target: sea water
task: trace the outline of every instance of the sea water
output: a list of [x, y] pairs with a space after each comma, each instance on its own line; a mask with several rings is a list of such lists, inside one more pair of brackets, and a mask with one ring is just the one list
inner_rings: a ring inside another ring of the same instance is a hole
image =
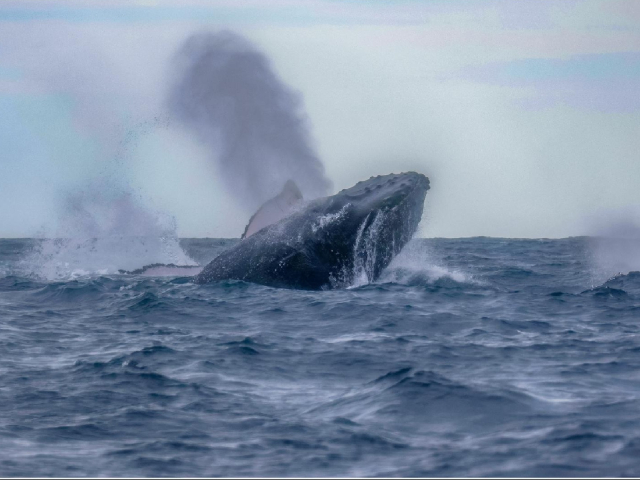
[[[583, 237], [556, 240], [472, 239], [415, 239], [375, 283], [359, 282], [351, 288], [329, 291], [295, 291], [231, 280], [196, 286], [188, 278], [118, 274], [117, 268], [140, 268], [128, 256], [120, 266], [112, 254], [104, 265], [82, 260], [88, 253], [43, 256], [43, 240], [0, 239], [0, 476], [502, 476], [616, 476], [640, 474], [640, 273], [599, 266], [593, 239]], [[183, 262], [203, 265], [237, 240], [182, 239]], [[149, 259], [142, 253], [134, 253], [141, 262]]]

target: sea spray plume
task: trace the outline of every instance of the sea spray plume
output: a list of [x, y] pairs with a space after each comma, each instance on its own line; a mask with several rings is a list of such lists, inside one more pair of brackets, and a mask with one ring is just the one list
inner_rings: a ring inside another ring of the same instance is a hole
[[[24, 74], [24, 88], [64, 96], [73, 129], [83, 141], [90, 140], [96, 147], [93, 155], [81, 156], [83, 168], [66, 168], [74, 159], [73, 152], [70, 159], [65, 149], [51, 148], [46, 155], [49, 165], [57, 163], [74, 176], [81, 171], [92, 172], [90, 179], [62, 180], [62, 175], [50, 179], [59, 201], [51, 200], [57, 215], [49, 215], [47, 221], [52, 223], [41, 227], [36, 248], [24, 260], [25, 273], [48, 278], [63, 278], [83, 273], [113, 273], [122, 268], [131, 269], [155, 262], [188, 264], [193, 263], [180, 248], [175, 220], [169, 216], [158, 212], [141, 199], [136, 190], [129, 182], [131, 164], [141, 138], [168, 127], [168, 117], [161, 116], [159, 107], [164, 107], [164, 96], [160, 94], [158, 77], [150, 73], [159, 62], [150, 56], [140, 57], [142, 51], [132, 44], [126, 55], [119, 54], [122, 48], [114, 49], [111, 36], [62, 25], [36, 26], [23, 25], [11, 35], [3, 30], [0, 36], [11, 47], [0, 52], [4, 63], [14, 66]], [[36, 179], [43, 174], [36, 169], [30, 177]], [[60, 120], [64, 127], [66, 118], [63, 114]], [[27, 185], [24, 191], [35, 191]]]
[[92, 274], [116, 274], [123, 269], [131, 270], [157, 262], [180, 265], [195, 265], [194, 261], [182, 250], [177, 236], [175, 219], [150, 207], [127, 186], [118, 186], [102, 181], [94, 181], [84, 185], [83, 189], [65, 192], [61, 198], [58, 228], [53, 235], [43, 233], [42, 238], [32, 253], [25, 258], [23, 264], [25, 273], [50, 280], [63, 279]]
[[392, 283], [409, 286], [444, 285], [472, 284], [477, 285], [483, 285], [482, 281], [467, 271], [457, 268], [451, 268], [446, 259], [440, 255], [431, 241], [426, 243], [421, 240], [417, 241], [413, 239], [404, 248], [390, 263], [378, 280], [381, 283]]
[[181, 248], [177, 233], [177, 225], [174, 217], [156, 209], [143, 199], [127, 178], [130, 157], [142, 137], [168, 125], [165, 117], [155, 117], [129, 128], [110, 152], [109, 161], [103, 162], [98, 175], [72, 188], [68, 188], [58, 193], [56, 229], [44, 228], [38, 236], [41, 240], [23, 262], [24, 273], [51, 280], [94, 274], [116, 274], [123, 270], [134, 270], [147, 265], [159, 263], [182, 265], [196, 264]]
[[307, 199], [327, 194], [332, 183], [326, 178], [323, 165], [311, 145], [306, 118], [303, 112], [300, 97], [283, 83], [272, 70], [269, 60], [247, 40], [232, 32], [224, 31], [217, 33], [205, 33], [195, 34], [188, 38], [175, 57], [177, 79], [170, 92], [169, 105], [171, 113], [191, 128], [197, 136], [211, 148], [211, 157], [217, 162], [221, 176], [230, 193], [246, 208], [253, 209], [280, 191], [287, 180], [293, 179]]
[[634, 271], [640, 271], [640, 210], [632, 205], [624, 208], [613, 209], [592, 215], [589, 228], [591, 236], [588, 238], [589, 256], [591, 267], [592, 285], [598, 285], [617, 274], [627, 274]]

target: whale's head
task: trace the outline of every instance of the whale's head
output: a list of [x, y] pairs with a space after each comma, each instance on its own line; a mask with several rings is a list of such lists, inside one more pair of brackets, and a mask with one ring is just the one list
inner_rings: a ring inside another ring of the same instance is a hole
[[430, 186], [429, 179], [424, 175], [414, 172], [394, 174], [372, 177], [367, 180], [361, 181], [352, 187], [341, 191], [334, 197], [338, 201], [347, 204], [352, 204], [358, 217], [362, 218], [382, 212], [389, 213], [402, 211], [405, 215], [409, 215], [418, 222], [421, 218], [425, 195]]
[[317, 222], [318, 230], [314, 251], [324, 264], [335, 264], [338, 270], [332, 274], [337, 285], [352, 284], [359, 281], [373, 281], [413, 236], [422, 217], [425, 197], [430, 187], [429, 180], [426, 176], [413, 172], [372, 177], [338, 193], [319, 205], [323, 206], [324, 213]]

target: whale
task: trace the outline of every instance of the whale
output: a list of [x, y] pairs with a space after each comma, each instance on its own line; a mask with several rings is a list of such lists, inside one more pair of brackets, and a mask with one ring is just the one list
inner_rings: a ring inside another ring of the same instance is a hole
[[426, 194], [430, 187], [429, 179], [416, 171], [372, 177], [334, 195], [300, 203], [286, 216], [254, 232], [212, 260], [192, 279], [197, 285], [226, 280], [239, 280], [272, 287], [307, 290], [331, 290], [375, 281], [394, 258], [414, 235], [422, 216]]

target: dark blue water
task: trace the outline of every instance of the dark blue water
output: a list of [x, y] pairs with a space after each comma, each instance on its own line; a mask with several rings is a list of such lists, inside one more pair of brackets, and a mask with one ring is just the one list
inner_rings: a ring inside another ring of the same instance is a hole
[[[628, 273], [609, 280], [594, 269], [590, 239], [524, 240], [478, 238], [415, 240], [378, 283], [340, 291], [310, 292], [274, 289], [235, 281], [196, 286], [183, 277], [157, 278], [98, 273], [47, 281], [30, 275], [24, 260], [37, 241], [0, 239], [0, 476], [117, 476], [364, 476], [639, 475], [640, 467], [640, 273]], [[232, 241], [183, 239], [182, 246], [197, 262], [206, 262]]]

